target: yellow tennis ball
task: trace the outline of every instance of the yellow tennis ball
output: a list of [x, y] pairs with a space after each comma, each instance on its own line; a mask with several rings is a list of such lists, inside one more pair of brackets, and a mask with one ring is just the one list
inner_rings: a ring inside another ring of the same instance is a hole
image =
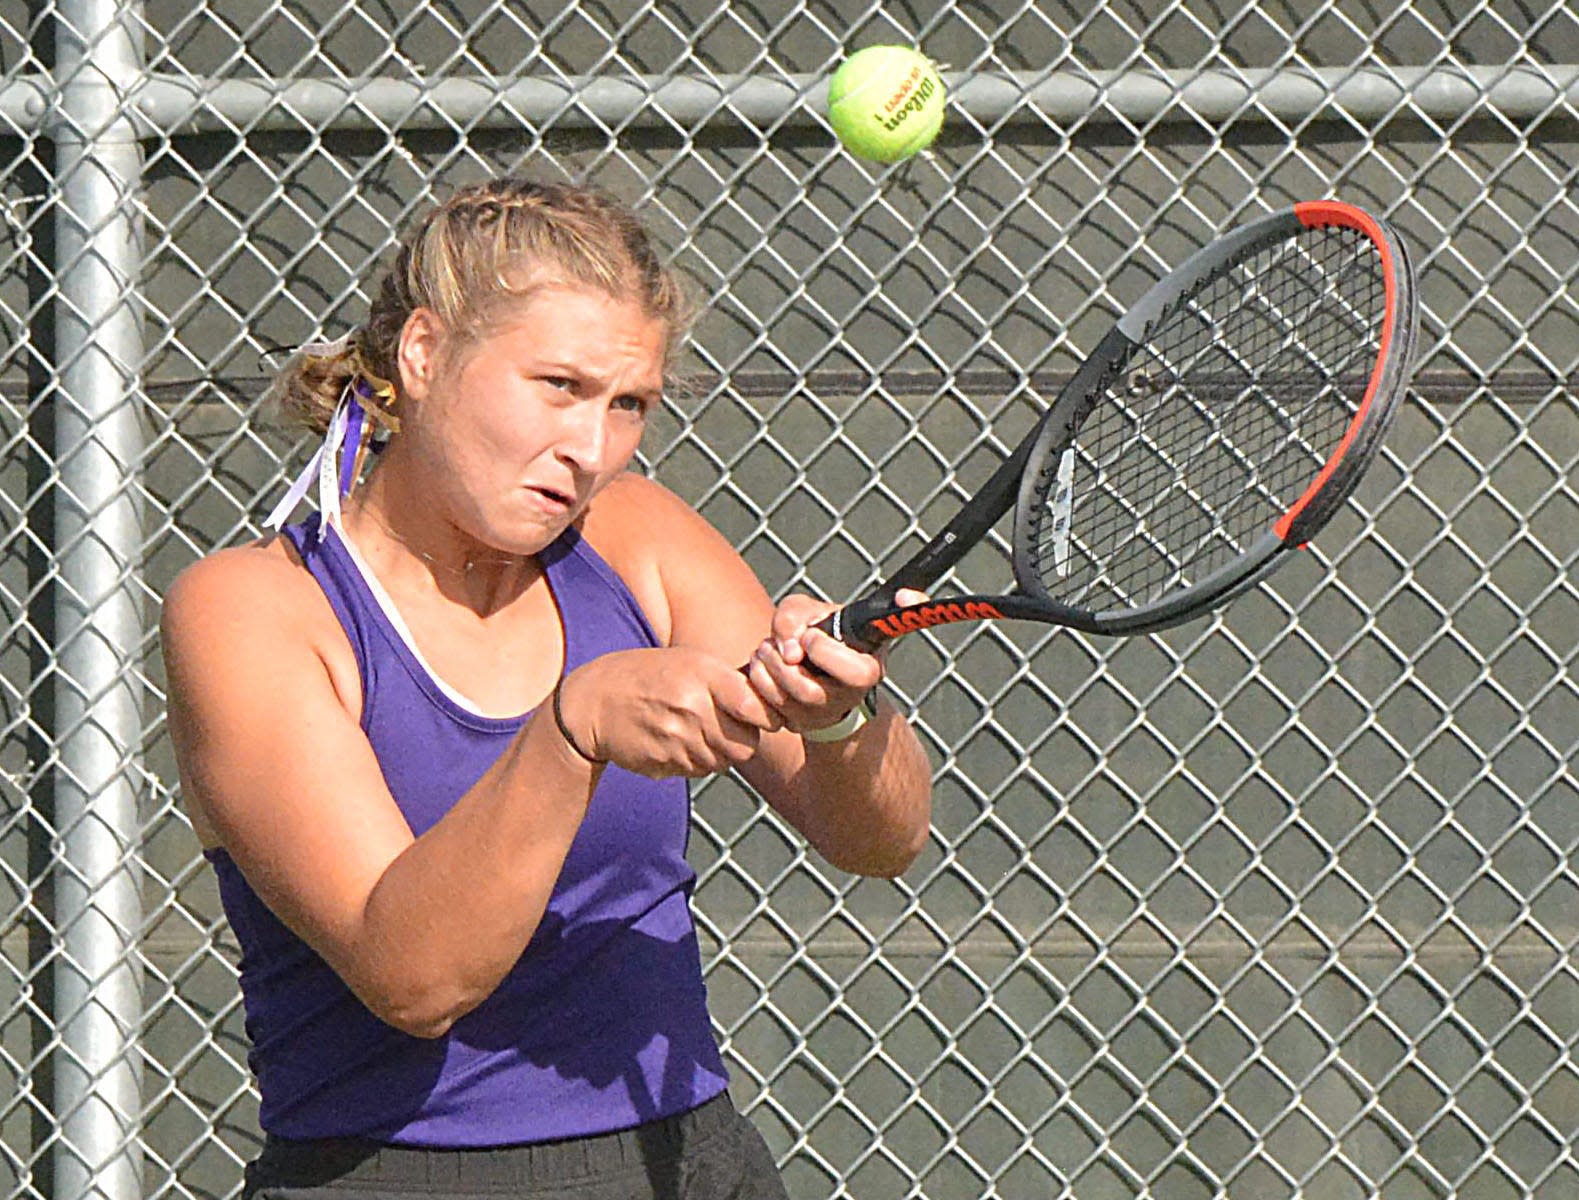
[[835, 72], [829, 84], [828, 117], [842, 144], [854, 155], [888, 164], [905, 159], [930, 145], [942, 127], [947, 92], [936, 65], [916, 49], [898, 45], [869, 46], [850, 56]]

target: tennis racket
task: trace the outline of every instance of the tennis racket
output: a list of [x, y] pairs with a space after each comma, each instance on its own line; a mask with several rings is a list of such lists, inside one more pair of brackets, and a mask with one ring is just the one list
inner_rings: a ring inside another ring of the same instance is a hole
[[[1263, 579], [1309, 541], [1338, 510], [1376, 456], [1407, 385], [1417, 328], [1416, 284], [1406, 248], [1389, 224], [1348, 203], [1312, 201], [1255, 220], [1212, 241], [1152, 286], [1100, 341], [1028, 436], [945, 527], [875, 590], [828, 617], [820, 627], [867, 651], [904, 634], [952, 622], [1007, 618], [1041, 621], [1103, 635], [1143, 635], [1206, 615]], [[901, 587], [929, 591], [1013, 507], [1013, 589], [1007, 593], [961, 595], [902, 608], [893, 599]]]

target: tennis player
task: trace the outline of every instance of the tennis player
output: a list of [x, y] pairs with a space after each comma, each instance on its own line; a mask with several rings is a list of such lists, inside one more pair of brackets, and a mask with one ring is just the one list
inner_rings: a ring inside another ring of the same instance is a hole
[[172, 732], [186, 801], [242, 952], [241, 983], [266, 1142], [247, 1172], [247, 1197], [374, 1196], [783, 1197], [766, 1143], [731, 1105], [706, 1006], [687, 865], [688, 779], [733, 768], [836, 868], [883, 877], [904, 871], [926, 841], [930, 768], [912, 729], [887, 703], [867, 706], [884, 664], [811, 628], [831, 607], [801, 595], [775, 605], [727, 542], [669, 490], [627, 471], [688, 319], [680, 288], [632, 212], [592, 189], [503, 178], [464, 187], [417, 222], [377, 290], [367, 321], [346, 338], [307, 347], [287, 363], [273, 390], [284, 412], [325, 434], [322, 448], [271, 519], [277, 526], [316, 484], [317, 512], [257, 542], [216, 552], [184, 571], [165, 599], [162, 626]]

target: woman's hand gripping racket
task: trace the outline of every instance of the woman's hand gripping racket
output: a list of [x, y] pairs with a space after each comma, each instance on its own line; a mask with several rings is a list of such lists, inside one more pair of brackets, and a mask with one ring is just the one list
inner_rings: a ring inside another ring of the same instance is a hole
[[[1417, 325], [1416, 283], [1404, 244], [1386, 223], [1348, 204], [1315, 201], [1259, 219], [1213, 241], [1155, 284], [1100, 342], [1034, 429], [952, 521], [873, 593], [842, 608], [819, 626], [848, 643], [870, 651], [906, 633], [950, 622], [995, 618], [1031, 619], [1113, 636], [1149, 633], [1207, 614], [1262, 579], [1311, 538], [1339, 508], [1375, 456], [1407, 384]], [[1013, 506], [1013, 590], [1003, 595], [964, 595], [903, 608], [894, 601], [902, 587], [929, 591]]]

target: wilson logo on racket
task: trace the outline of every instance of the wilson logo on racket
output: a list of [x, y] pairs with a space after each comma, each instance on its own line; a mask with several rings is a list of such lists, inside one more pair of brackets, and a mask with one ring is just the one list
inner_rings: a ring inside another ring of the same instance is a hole
[[1059, 577], [1067, 576], [1069, 568], [1069, 552], [1072, 527], [1074, 451], [1072, 447], [1064, 451], [1060, 458], [1055, 488], [1050, 501], [1052, 557], [1054, 569]]
[[923, 605], [905, 609], [895, 615], [879, 618], [872, 623], [887, 637], [898, 637], [908, 633], [942, 624], [971, 620], [1002, 619], [1003, 614], [994, 606], [981, 602], [971, 601], [962, 603], [952, 602]]

